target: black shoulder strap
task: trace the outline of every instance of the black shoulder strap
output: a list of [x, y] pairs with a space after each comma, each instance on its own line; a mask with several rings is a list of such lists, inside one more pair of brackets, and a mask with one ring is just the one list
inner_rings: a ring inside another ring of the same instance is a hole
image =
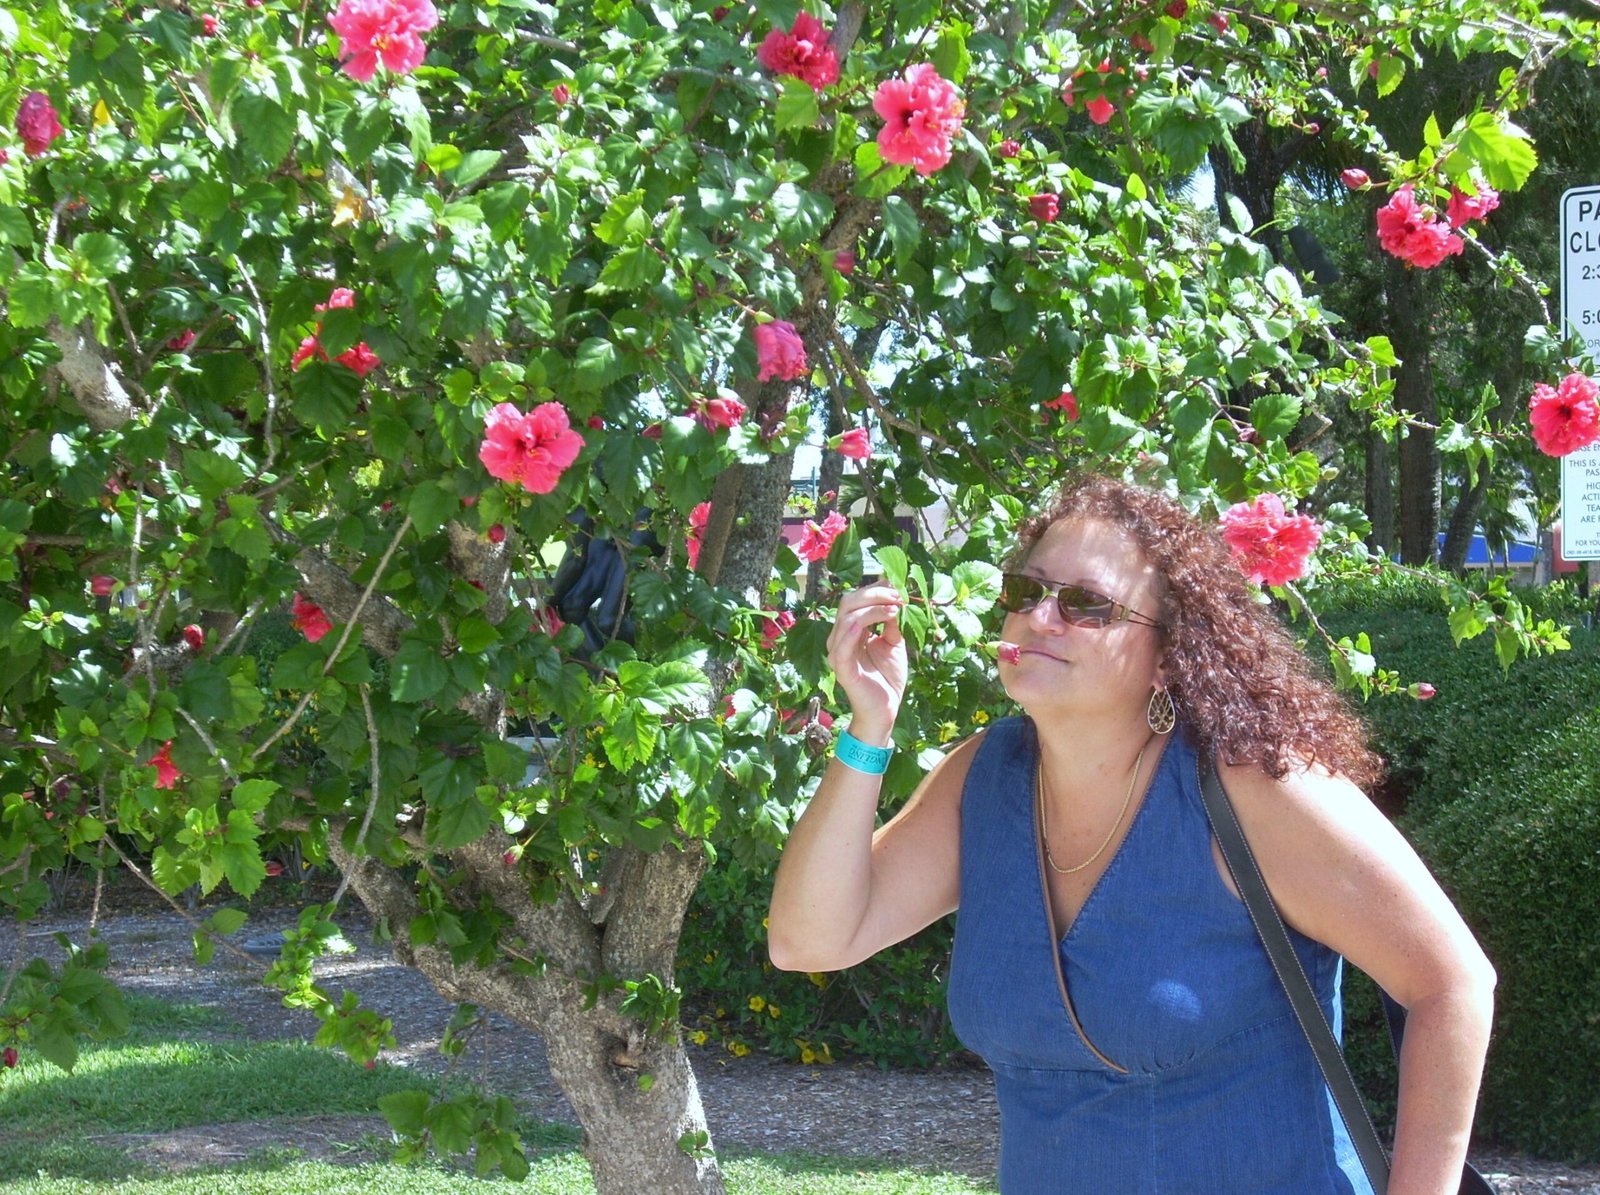
[[1375, 1194], [1385, 1195], [1389, 1174], [1389, 1161], [1335, 1037], [1295, 951], [1211, 759], [1201, 755], [1196, 766], [1207, 814], [1226, 864], [1314, 1054]]

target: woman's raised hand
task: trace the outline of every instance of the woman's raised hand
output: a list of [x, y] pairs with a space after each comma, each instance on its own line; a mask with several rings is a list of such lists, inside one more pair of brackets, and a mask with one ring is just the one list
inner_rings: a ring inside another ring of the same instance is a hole
[[852, 714], [851, 731], [860, 740], [878, 745], [887, 744], [908, 679], [907, 649], [897, 616], [907, 600], [892, 585], [874, 584], [848, 592], [841, 599], [833, 628], [827, 642], [829, 663], [850, 702]]

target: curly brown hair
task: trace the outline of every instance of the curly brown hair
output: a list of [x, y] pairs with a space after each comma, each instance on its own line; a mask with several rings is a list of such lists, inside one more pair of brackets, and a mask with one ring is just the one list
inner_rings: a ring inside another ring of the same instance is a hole
[[1099, 474], [1084, 473], [1066, 479], [1045, 510], [1027, 519], [1019, 529], [1019, 545], [1006, 567], [1020, 567], [1046, 529], [1062, 519], [1094, 516], [1124, 530], [1135, 540], [1158, 575], [1164, 663], [1170, 689], [1182, 718], [1201, 748], [1234, 766], [1254, 764], [1276, 779], [1309, 761], [1329, 768], [1369, 791], [1383, 775], [1383, 762], [1368, 746], [1364, 726], [1344, 698], [1319, 676], [1268, 607], [1254, 598], [1219, 534], [1162, 493]]

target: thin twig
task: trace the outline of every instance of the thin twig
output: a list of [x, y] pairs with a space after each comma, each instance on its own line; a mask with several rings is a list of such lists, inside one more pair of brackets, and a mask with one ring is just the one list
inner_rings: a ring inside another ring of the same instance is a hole
[[[326, 676], [340, 657], [354, 628], [358, 625], [360, 615], [376, 587], [401, 539], [412, 524], [409, 513], [403, 520], [394, 537], [381, 558], [373, 576], [355, 606], [334, 649], [323, 666], [322, 675]], [[251, 756], [252, 763], [259, 758], [280, 738], [289, 732], [308, 706], [315, 691], [308, 689], [284, 723]]]
[[[364, 683], [358, 687], [368, 731], [371, 757], [370, 763], [369, 798], [365, 812], [350, 854], [354, 862], [363, 845], [374, 815], [380, 792], [380, 775], [379, 738], [371, 705], [368, 685]], [[351, 871], [344, 871], [330, 903], [329, 916], [336, 910], [346, 891], [351, 879]]]
[[220, 657], [226, 655], [229, 649], [236, 641], [243, 642], [241, 638], [242, 633], [259, 614], [263, 608], [265, 599], [257, 599], [237, 621], [226, 637], [216, 650], [215, 656]]
[[228, 777], [236, 784], [240, 781], [234, 769], [225, 756], [220, 752], [215, 743], [194, 717], [185, 709], [180, 706], [177, 713], [187, 722], [213, 756], [221, 764]]
[[238, 946], [205, 928], [204, 924], [179, 903], [140, 869], [108, 836], [104, 841], [108, 842], [122, 864], [144, 884], [163, 899], [193, 930], [213, 936], [222, 947], [258, 970], [265, 970], [260, 961]]
[[235, 254], [234, 264], [250, 293], [255, 305], [258, 322], [260, 345], [262, 354], [261, 369], [266, 396], [266, 409], [263, 432], [263, 441], [267, 449], [267, 454], [260, 467], [263, 472], [271, 467], [275, 459], [276, 447], [273, 441], [273, 426], [277, 404], [277, 396], [273, 381], [271, 365], [271, 348], [267, 333], [268, 319], [264, 303], [249, 271], [242, 258]]

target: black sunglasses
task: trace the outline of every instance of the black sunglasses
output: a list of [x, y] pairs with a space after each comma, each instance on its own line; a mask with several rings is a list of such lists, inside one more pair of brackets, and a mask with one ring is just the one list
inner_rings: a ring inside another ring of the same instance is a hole
[[1160, 629], [1162, 624], [1139, 613], [1101, 594], [1077, 585], [1059, 584], [1020, 574], [1002, 573], [1002, 585], [998, 603], [1002, 609], [1014, 613], [1027, 613], [1053, 594], [1061, 617], [1067, 623], [1085, 627], [1102, 628], [1111, 622], [1123, 620]]

